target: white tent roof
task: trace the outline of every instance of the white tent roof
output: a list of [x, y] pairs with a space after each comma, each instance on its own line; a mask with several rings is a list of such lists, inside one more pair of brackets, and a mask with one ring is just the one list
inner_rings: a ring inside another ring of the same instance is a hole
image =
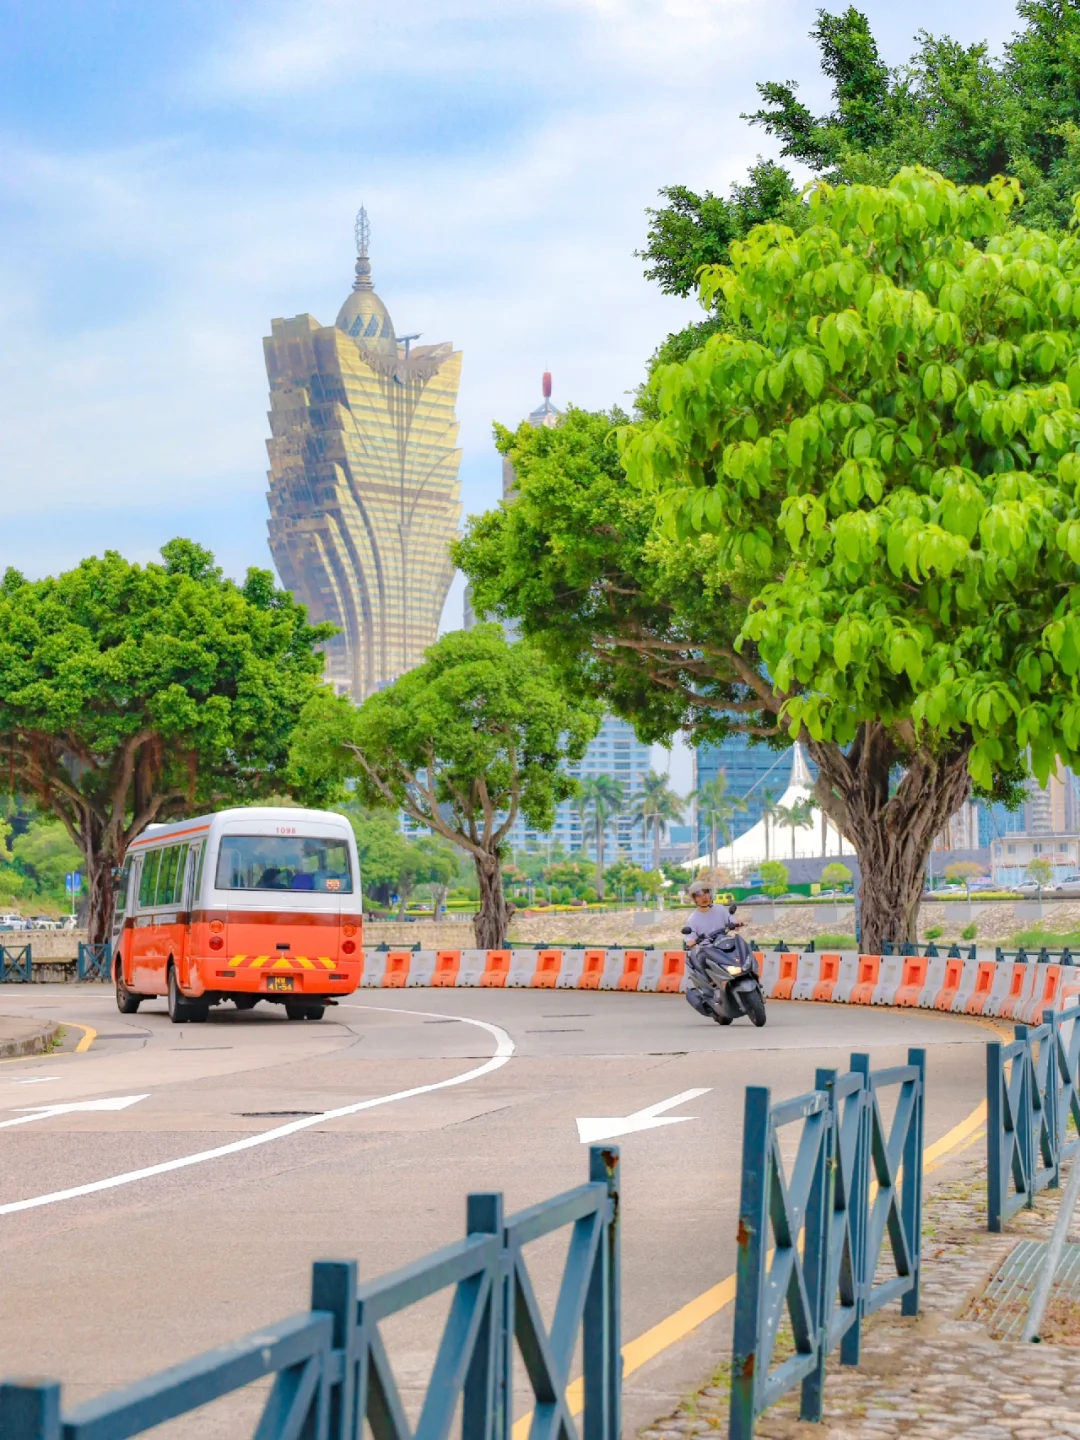
[[[820, 858], [822, 853], [821, 812], [817, 811], [811, 826], [793, 831], [780, 825], [775, 819], [769, 823], [766, 837], [766, 822], [763, 818], [729, 845], [720, 845], [714, 858], [707, 852], [683, 863], [681, 867], [695, 872], [704, 867], [722, 866], [735, 871], [751, 869], [768, 859], [785, 861], [794, 858]], [[786, 809], [813, 797], [813, 781], [801, 742], [793, 745], [793, 758], [789, 785], [778, 803]], [[826, 821], [825, 853], [830, 856], [855, 855], [854, 847], [842, 837], [830, 821]], [[791, 849], [794, 835], [794, 857]]]

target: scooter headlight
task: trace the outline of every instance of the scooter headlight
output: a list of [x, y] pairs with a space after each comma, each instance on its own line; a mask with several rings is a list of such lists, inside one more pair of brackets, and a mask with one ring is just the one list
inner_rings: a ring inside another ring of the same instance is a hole
[[725, 967], [729, 976], [736, 976], [742, 974], [742, 966], [735, 966], [729, 965]]

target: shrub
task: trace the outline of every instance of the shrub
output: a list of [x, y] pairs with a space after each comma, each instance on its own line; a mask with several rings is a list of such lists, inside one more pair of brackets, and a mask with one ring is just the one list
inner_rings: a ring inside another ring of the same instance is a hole
[[972, 941], [976, 939], [978, 927], [974, 922], [963, 928], [961, 932], [961, 938], [967, 941]]
[[944, 930], [942, 926], [929, 927], [925, 932], [927, 940], [935, 940], [943, 936]]

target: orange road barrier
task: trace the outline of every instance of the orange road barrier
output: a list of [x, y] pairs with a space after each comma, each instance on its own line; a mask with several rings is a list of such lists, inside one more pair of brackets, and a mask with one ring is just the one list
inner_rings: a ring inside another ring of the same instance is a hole
[[607, 955], [606, 950], [586, 950], [578, 988], [595, 990], [599, 988], [601, 979], [604, 971]]
[[839, 987], [843, 986], [849, 993], [857, 978], [858, 955], [855, 951], [823, 954], [823, 962], [819, 981], [812, 997], [814, 1001], [827, 1002], [832, 1000]]
[[621, 991], [637, 991], [642, 975], [645, 959], [645, 952], [641, 950], [626, 950], [624, 954], [624, 961], [622, 973], [618, 980], [616, 988]]
[[830, 997], [833, 1003], [850, 1003], [852, 994], [859, 981], [861, 956], [856, 952], [843, 952], [837, 979], [833, 985]]
[[1014, 981], [1014, 966], [1009, 962], [995, 962], [995, 970], [990, 992], [983, 1005], [982, 1014], [986, 1016], [1000, 1016], [1002, 1006], [1009, 995]]
[[772, 998], [774, 988], [780, 973], [781, 955], [777, 952], [771, 951], [769, 952], [755, 952], [758, 963], [762, 988], [766, 998]]
[[487, 962], [480, 982], [482, 988], [500, 988], [506, 986], [511, 962], [511, 952], [507, 950], [493, 950], [487, 952]]
[[881, 957], [877, 955], [859, 955], [858, 978], [851, 991], [850, 1004], [870, 1004], [875, 989], [878, 984], [881, 966]]
[[438, 950], [436, 954], [435, 965], [431, 983], [433, 987], [456, 987], [462, 964], [462, 952], [457, 950]]
[[562, 960], [557, 981], [557, 988], [566, 988], [575, 989], [579, 988], [579, 984], [585, 961], [585, 950], [580, 948], [562, 950]]
[[386, 963], [382, 983], [383, 988], [403, 988], [407, 984], [412, 956], [412, 951], [389, 951], [386, 956]]
[[537, 962], [531, 984], [535, 988], [555, 988], [559, 977], [563, 953], [561, 949], [545, 949], [537, 952]]
[[974, 985], [964, 1007], [964, 1013], [976, 1015], [983, 1014], [990, 1000], [998, 967], [996, 961], [977, 961], [977, 971]]
[[1013, 962], [1013, 971], [1008, 992], [1000, 1005], [999, 1014], [1002, 1018], [1010, 1019], [1017, 1016], [1021, 1008], [1031, 997], [1037, 979], [1036, 966], [1032, 964], [1024, 964]]
[[894, 1004], [899, 1007], [917, 1007], [926, 982], [930, 961], [929, 957], [904, 957], [901, 979], [895, 995]]
[[437, 965], [437, 951], [413, 951], [411, 955], [407, 985], [411, 988], [425, 988], [432, 987], [435, 983], [435, 973]]
[[773, 987], [770, 998], [783, 1000], [790, 999], [795, 982], [798, 976], [799, 955], [795, 953], [781, 953], [779, 975]]
[[955, 999], [959, 991], [963, 976], [964, 962], [957, 958], [947, 958], [945, 968], [945, 973], [941, 988], [934, 999], [932, 1008], [944, 1011], [951, 1010]]
[[1059, 964], [1045, 964], [1037, 967], [1037, 973], [1032, 998], [1021, 1006], [1016, 1017], [1026, 1024], [1037, 1025], [1042, 1024], [1042, 1017], [1044, 1009], [1053, 1009], [1058, 1001], [1065, 969]]
[[685, 988], [685, 953], [681, 951], [664, 951], [663, 956], [663, 969], [656, 985], [656, 991], [663, 993], [677, 993]]
[[793, 983], [790, 999], [798, 1001], [809, 1001], [813, 999], [813, 993], [820, 980], [824, 956], [816, 952], [802, 952], [799, 957], [794, 984]]

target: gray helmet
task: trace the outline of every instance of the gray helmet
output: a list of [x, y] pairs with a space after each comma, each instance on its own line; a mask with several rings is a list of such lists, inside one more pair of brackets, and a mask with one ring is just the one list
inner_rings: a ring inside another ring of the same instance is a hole
[[701, 880], [695, 880], [689, 887], [688, 892], [691, 898], [701, 893], [712, 893], [712, 887], [711, 883]]

